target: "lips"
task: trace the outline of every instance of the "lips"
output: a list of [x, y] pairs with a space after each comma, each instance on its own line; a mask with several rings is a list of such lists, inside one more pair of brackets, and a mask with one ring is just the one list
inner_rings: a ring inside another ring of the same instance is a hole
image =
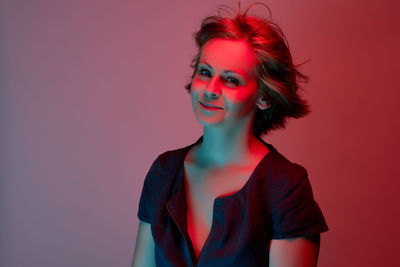
[[222, 109], [224, 108], [220, 107], [207, 103], [206, 103], [199, 101], [200, 105], [205, 108], [208, 109]]

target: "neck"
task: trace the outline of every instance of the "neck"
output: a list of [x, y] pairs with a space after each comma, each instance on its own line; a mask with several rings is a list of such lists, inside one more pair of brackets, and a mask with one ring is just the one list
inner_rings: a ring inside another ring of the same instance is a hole
[[199, 148], [199, 153], [204, 160], [209, 164], [219, 166], [225, 166], [229, 164], [235, 164], [244, 165], [252, 160], [263, 151], [265, 151], [266, 147], [261, 141], [256, 138], [252, 132], [252, 122], [244, 121], [242, 125], [236, 125], [232, 130], [225, 127], [208, 127], [204, 126], [203, 131], [203, 140]]

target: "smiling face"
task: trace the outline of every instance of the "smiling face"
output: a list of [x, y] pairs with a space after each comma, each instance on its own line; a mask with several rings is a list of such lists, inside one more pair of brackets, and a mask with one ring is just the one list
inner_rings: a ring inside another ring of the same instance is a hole
[[192, 105], [197, 119], [203, 125], [219, 125], [234, 126], [243, 121], [253, 119], [256, 109], [257, 101], [260, 97], [256, 75], [256, 59], [253, 52], [246, 41], [235, 41], [223, 39], [212, 39], [204, 44], [201, 50], [199, 63], [196, 74], [193, 78], [191, 88], [191, 95]]

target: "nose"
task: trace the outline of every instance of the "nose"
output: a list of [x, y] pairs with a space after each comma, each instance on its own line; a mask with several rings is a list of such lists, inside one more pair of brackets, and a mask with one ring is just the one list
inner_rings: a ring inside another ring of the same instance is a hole
[[218, 84], [218, 79], [217, 75], [213, 75], [215, 76], [211, 78], [205, 89], [204, 93], [205, 97], [210, 98], [208, 99], [218, 98], [220, 94], [219, 83]]

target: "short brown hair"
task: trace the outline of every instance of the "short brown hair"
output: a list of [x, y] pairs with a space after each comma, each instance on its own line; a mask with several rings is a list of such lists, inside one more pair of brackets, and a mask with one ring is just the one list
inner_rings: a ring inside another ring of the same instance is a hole
[[[213, 16], [209, 16], [202, 20], [200, 30], [194, 33], [194, 37], [198, 50], [197, 54], [192, 61], [191, 66], [194, 70], [191, 79], [192, 80], [196, 73], [200, 57], [200, 52], [203, 45], [208, 41], [215, 38], [219, 38], [231, 40], [246, 40], [254, 52], [257, 60], [256, 73], [260, 90], [270, 104], [270, 107], [265, 110], [257, 109], [254, 120], [253, 129], [254, 136], [260, 137], [262, 134], [266, 134], [271, 130], [285, 127], [287, 117], [299, 118], [304, 116], [310, 112], [309, 106], [305, 100], [301, 99], [298, 93], [299, 85], [299, 80], [308, 81], [307, 77], [298, 71], [293, 63], [287, 40], [279, 26], [270, 20], [251, 15], [247, 15], [248, 10], [254, 5], [250, 5], [244, 12], [237, 11], [234, 16], [223, 16], [220, 14]], [[191, 87], [191, 81], [185, 85], [185, 89], [190, 93]]]

